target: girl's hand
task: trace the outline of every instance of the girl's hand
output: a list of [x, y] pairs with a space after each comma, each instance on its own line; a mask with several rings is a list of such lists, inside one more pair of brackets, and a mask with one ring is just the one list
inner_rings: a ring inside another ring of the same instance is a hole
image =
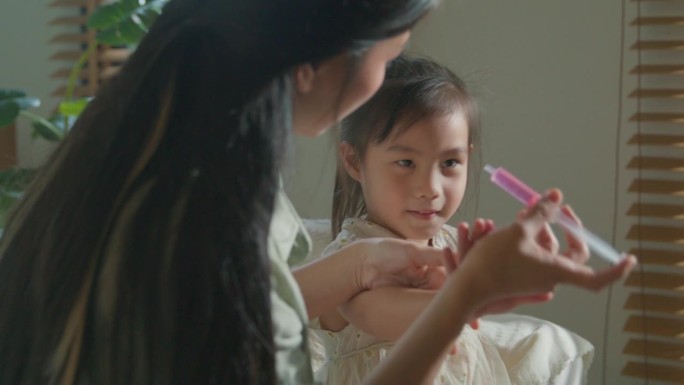
[[[494, 230], [494, 224], [493, 220], [479, 218], [475, 220], [471, 231], [470, 225], [466, 222], [459, 223], [457, 227], [458, 247], [458, 253], [451, 253], [448, 249], [446, 252], [446, 267], [448, 272], [450, 273], [458, 267], [462, 259], [466, 257], [468, 252], [476, 242]], [[479, 329], [479, 316], [470, 321], [469, 324], [473, 329]], [[455, 354], [454, 350], [451, 354]]]
[[474, 223], [471, 232], [470, 225], [466, 222], [462, 222], [457, 225], [458, 248], [458, 255], [462, 258], [466, 256], [468, 252], [478, 240], [485, 236], [494, 230], [495, 226], [493, 220], [477, 218]]
[[447, 274], [444, 266], [443, 250], [427, 246], [421, 246], [404, 240], [385, 238], [373, 238], [357, 241], [362, 247], [363, 262], [360, 270], [357, 275], [358, 285], [363, 291], [386, 286], [399, 286], [433, 290], [440, 288], [446, 280]]

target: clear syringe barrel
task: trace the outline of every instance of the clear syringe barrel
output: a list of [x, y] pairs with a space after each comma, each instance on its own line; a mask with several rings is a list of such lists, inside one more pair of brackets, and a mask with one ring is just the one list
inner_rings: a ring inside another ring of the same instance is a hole
[[[556, 222], [578, 238], [585, 242], [590, 249], [597, 255], [612, 263], [618, 263], [622, 257], [611, 245], [604, 241], [599, 237], [577, 224], [573, 219], [561, 211], [556, 217]], [[491, 174], [491, 181], [515, 198], [527, 207], [534, 205], [542, 196], [509, 172], [500, 167], [496, 168], [490, 165], [486, 165], [485, 170]]]

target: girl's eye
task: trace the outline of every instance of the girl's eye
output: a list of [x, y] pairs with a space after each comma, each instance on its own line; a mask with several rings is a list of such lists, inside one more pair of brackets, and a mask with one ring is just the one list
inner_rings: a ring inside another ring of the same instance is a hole
[[404, 167], [411, 167], [413, 166], [413, 162], [410, 160], [400, 160], [396, 162], [399, 166]]
[[453, 168], [457, 166], [461, 163], [459, 160], [455, 159], [450, 159], [444, 162], [444, 166], [448, 168]]

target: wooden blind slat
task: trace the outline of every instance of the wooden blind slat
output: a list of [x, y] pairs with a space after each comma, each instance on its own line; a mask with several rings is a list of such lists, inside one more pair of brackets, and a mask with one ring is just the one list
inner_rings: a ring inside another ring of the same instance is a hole
[[639, 258], [639, 263], [645, 265], [656, 265], [678, 267], [684, 267], [684, 251], [679, 251], [659, 249], [634, 248], [630, 250], [630, 254], [635, 255]]
[[684, 181], [659, 180], [655, 179], [635, 179], [630, 185], [628, 191], [634, 193], [642, 193], [679, 196], [684, 195]]
[[627, 167], [630, 169], [655, 170], [670, 171], [680, 172], [684, 171], [684, 159], [680, 159], [664, 157], [640, 156], [636, 156], [631, 159]]
[[623, 375], [642, 378], [646, 378], [655, 380], [672, 382], [677, 383], [684, 383], [684, 368], [650, 363], [646, 364], [641, 362], [628, 362], [622, 372]]
[[627, 240], [642, 241], [661, 242], [675, 244], [684, 244], [684, 228], [677, 227], [650, 225], [640, 225], [632, 225], [627, 235]]
[[676, 219], [684, 219], [684, 205], [675, 205], [650, 203], [635, 203], [630, 208], [626, 214], [630, 216], [635, 216]]
[[639, 17], [631, 22], [630, 25], [636, 26], [651, 25], [684, 25], [684, 17]]
[[684, 41], [652, 40], [654, 41], [639, 41], [632, 45], [631, 48], [633, 50], [671, 50], [675, 51], [680, 50], [684, 50]]
[[110, 48], [103, 51], [99, 56], [100, 61], [105, 62], [103, 63], [121, 62], [125, 61], [131, 53], [131, 50], [127, 48]]
[[684, 75], [684, 65], [638, 65], [633, 68], [630, 72], [630, 74], [646, 74], [669, 75]]
[[54, 54], [49, 58], [52, 60], [60, 60], [75, 62], [79, 59], [82, 54], [82, 51], [75, 50], [71, 51], [60, 51]]
[[657, 289], [668, 290], [676, 292], [684, 292], [684, 275], [649, 272], [641, 272], [637, 271], [630, 274], [625, 281], [625, 285], [636, 287], [644, 287], [652, 289]]
[[87, 35], [80, 33], [76, 33], [72, 34], [61, 34], [54, 37], [49, 41], [52, 43], [87, 43]]
[[642, 355], [647, 354], [651, 357], [655, 357], [663, 359], [684, 362], [684, 344], [679, 344], [655, 341], [649, 341], [641, 339], [630, 339], [623, 350], [623, 353], [634, 355]]
[[85, 25], [87, 21], [87, 17], [85, 16], [66, 16], [64, 17], [59, 17], [52, 20], [51, 19], [50, 25]]
[[644, 317], [633, 315], [635, 316], [630, 316], [625, 325], [624, 330], [626, 332], [641, 334], [645, 332], [650, 334], [664, 337], [668, 337], [679, 340], [684, 338], [684, 319], [674, 319], [655, 317]]
[[60, 7], [65, 6], [72, 7], [86, 7], [88, 1], [84, 0], [56, 0], [52, 2], [49, 5], [53, 7]]
[[[80, 98], [83, 97], [92, 96], [93, 94], [89, 91], [89, 87], [85, 86], [76, 86], [73, 90], [73, 96]], [[65, 86], [60, 86], [51, 93], [51, 96], [59, 97], [63, 97], [66, 95], [66, 91], [67, 87]]]
[[680, 99], [684, 98], [684, 89], [637, 89], [630, 93], [629, 97], [634, 98], [653, 98], [676, 99]]
[[[51, 78], [58, 79], [68, 79], [71, 73], [71, 69], [67, 68], [63, 68], [55, 71], [50, 75]], [[87, 80], [87, 72], [82, 70], [79, 73], [79, 77], [83, 80]]]
[[625, 304], [624, 308], [628, 310], [642, 311], [646, 311], [665, 314], [674, 316], [679, 315], [684, 315], [684, 297], [679, 297], [654, 294], [636, 293], [631, 293]]
[[672, 113], [654, 113], [642, 112], [640, 113], [635, 113], [630, 117], [630, 121], [635, 122], [651, 122], [674, 123], [684, 123], [684, 114]]
[[650, 134], [634, 134], [627, 143], [633, 145], [642, 145], [661, 146], [680, 147], [684, 147], [684, 135], [672, 135]]

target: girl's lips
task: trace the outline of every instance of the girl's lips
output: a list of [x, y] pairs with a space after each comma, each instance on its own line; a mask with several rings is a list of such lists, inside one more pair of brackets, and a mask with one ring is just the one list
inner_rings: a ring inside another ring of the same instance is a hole
[[417, 211], [409, 210], [408, 213], [415, 217], [419, 218], [420, 219], [425, 219], [425, 220], [433, 218], [437, 213], [438, 212], [433, 210], [421, 211]]

